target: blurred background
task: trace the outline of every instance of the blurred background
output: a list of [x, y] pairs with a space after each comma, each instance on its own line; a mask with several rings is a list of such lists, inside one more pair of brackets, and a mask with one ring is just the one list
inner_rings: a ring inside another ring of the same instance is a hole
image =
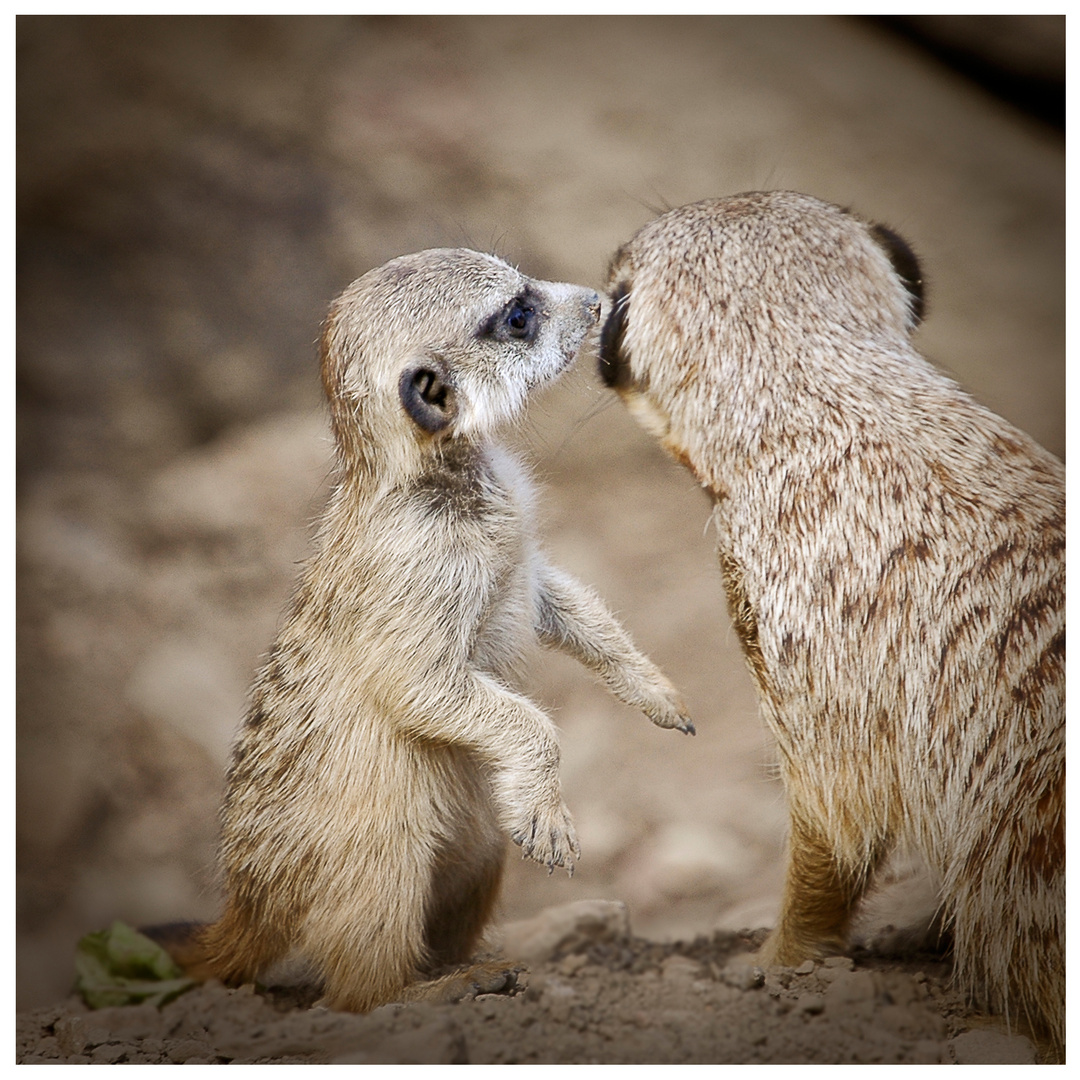
[[[398, 253], [457, 244], [495, 251], [531, 275], [601, 287], [612, 251], [658, 211], [697, 199], [761, 188], [801, 189], [891, 225], [921, 254], [930, 288], [920, 348], [994, 409], [1064, 456], [1064, 16], [833, 18], [829, 17], [600, 18], [596, 17], [18, 18], [17, 601], [18, 1007], [47, 1004], [69, 989], [75, 940], [119, 917], [137, 924], [215, 914], [214, 845], [223, 771], [252, 670], [270, 642], [324, 496], [330, 456], [314, 346], [327, 302], [353, 278]], [[553, 558], [598, 588], [644, 648], [684, 691], [699, 728], [695, 740], [659, 730], [603, 692], [568, 659], [540, 653], [533, 690], [563, 729], [565, 794], [578, 822], [584, 856], [572, 881], [512, 857], [502, 915], [519, 919], [553, 903], [594, 896], [626, 900], [636, 932], [659, 937], [770, 923], [778, 903], [785, 809], [726, 608], [709, 537], [706, 499], [599, 386], [589, 355], [535, 406], [517, 440], [543, 483], [544, 535]]]

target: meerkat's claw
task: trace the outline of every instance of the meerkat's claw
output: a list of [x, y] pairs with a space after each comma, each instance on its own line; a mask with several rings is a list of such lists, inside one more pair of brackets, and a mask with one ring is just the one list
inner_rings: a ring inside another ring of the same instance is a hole
[[696, 729], [680, 696], [672, 689], [670, 696], [661, 699], [661, 704], [655, 707], [646, 707], [644, 711], [651, 721], [658, 727], [678, 730], [686, 734], [696, 734]]
[[532, 817], [527, 828], [514, 831], [511, 835], [512, 841], [522, 847], [522, 858], [529, 858], [548, 868], [549, 875], [557, 867], [563, 867], [572, 877], [574, 857], [580, 857], [580, 848], [568, 810], [564, 807], [557, 813], [561, 820], [545, 824], [539, 814]]

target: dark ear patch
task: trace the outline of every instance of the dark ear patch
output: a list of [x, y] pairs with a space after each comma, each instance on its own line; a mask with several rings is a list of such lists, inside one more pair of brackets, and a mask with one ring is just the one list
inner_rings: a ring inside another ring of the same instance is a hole
[[434, 434], [448, 427], [456, 413], [456, 399], [453, 389], [446, 380], [444, 375], [436, 366], [410, 366], [403, 371], [399, 383], [399, 394], [403, 407], [417, 425], [430, 434]]
[[628, 387], [631, 381], [629, 363], [624, 353], [624, 337], [630, 300], [629, 285], [624, 281], [615, 285], [611, 291], [611, 306], [601, 332], [598, 367], [600, 378], [609, 388], [618, 389]]
[[912, 299], [912, 313], [916, 324], [921, 322], [925, 313], [924, 281], [921, 268], [914, 252], [905, 240], [892, 230], [880, 224], [875, 224], [870, 227], [871, 235], [887, 254], [894, 269]]

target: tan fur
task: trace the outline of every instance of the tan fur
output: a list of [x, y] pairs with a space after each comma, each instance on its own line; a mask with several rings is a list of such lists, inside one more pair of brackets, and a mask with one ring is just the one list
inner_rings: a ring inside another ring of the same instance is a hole
[[678, 694], [589, 590], [548, 564], [535, 543], [529, 482], [521, 466], [490, 436], [519, 415], [532, 388], [555, 377], [569, 364], [599, 317], [599, 298], [589, 290], [528, 279], [497, 258], [464, 250], [435, 250], [395, 259], [358, 280], [332, 306], [323, 337], [322, 369], [336, 439], [338, 475], [317, 539], [276, 642], [255, 679], [249, 714], [234, 748], [222, 818], [221, 858], [226, 898], [225, 914], [200, 938], [209, 972], [231, 984], [248, 980], [289, 952], [312, 962], [325, 983], [325, 1001], [334, 1008], [363, 1012], [391, 1000], [456, 996], [474, 985], [495, 989], [509, 978], [505, 965], [475, 966], [429, 982], [432, 972], [468, 962], [496, 903], [508, 833], [529, 857], [549, 867], [572, 868], [579, 846], [559, 786], [557, 732], [548, 716], [516, 690], [529, 646], [536, 641], [561, 648], [594, 670], [621, 699], [642, 709], [660, 726], [693, 730]]
[[610, 273], [612, 309], [603, 331], [600, 372], [714, 496], [719, 553], [731, 610], [776, 744], [790, 808], [789, 866], [780, 919], [765, 948], [765, 957], [788, 965], [842, 946], [855, 907], [887, 852], [900, 842], [920, 850], [939, 879], [943, 915], [952, 928], [958, 981], [1012, 1019], [1026, 1019], [1064, 1048], [1064, 468], [1056, 458], [972, 399], [920, 356], [910, 340], [922, 303], [918, 263], [895, 234], [802, 194], [749, 193], [675, 209], [647, 225], [616, 254]]

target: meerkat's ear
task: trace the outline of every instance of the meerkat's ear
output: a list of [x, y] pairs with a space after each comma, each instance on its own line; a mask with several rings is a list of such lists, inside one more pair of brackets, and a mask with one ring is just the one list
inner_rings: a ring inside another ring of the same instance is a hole
[[918, 259], [906, 241], [891, 229], [879, 224], [875, 224], [870, 227], [871, 236], [883, 249], [889, 258], [894, 270], [911, 298], [911, 313], [916, 327], [923, 319], [925, 314], [924, 278]]
[[399, 379], [399, 393], [402, 405], [411, 418], [421, 429], [430, 434], [436, 434], [450, 425], [457, 412], [456, 394], [438, 363], [433, 360], [407, 366]]

